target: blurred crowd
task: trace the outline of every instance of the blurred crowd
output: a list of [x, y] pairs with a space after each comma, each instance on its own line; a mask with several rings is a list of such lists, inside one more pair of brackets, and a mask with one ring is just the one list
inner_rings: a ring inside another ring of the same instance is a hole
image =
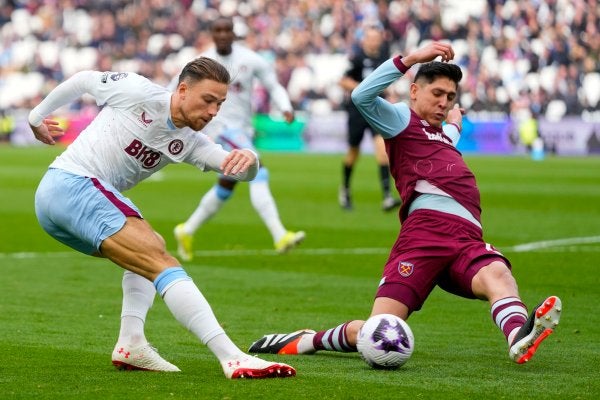
[[[363, 28], [368, 25], [382, 26], [393, 54], [400, 54], [420, 46], [428, 40], [446, 39], [452, 42], [456, 52], [456, 60], [465, 72], [460, 95], [460, 104], [469, 109], [473, 118], [519, 118], [532, 115], [558, 119], [564, 115], [598, 116], [600, 112], [600, 9], [597, 0], [316, 0], [183, 0], [176, 2], [165, 0], [0, 0], [0, 135], [15, 128], [15, 121], [61, 80], [82, 69], [134, 71], [166, 85], [182, 66], [212, 43], [207, 26], [218, 15], [234, 16], [236, 34], [248, 45], [274, 63], [281, 82], [286, 86], [297, 109], [311, 113], [324, 113], [341, 108], [344, 95], [337, 82], [344, 72], [349, 55], [355, 50]], [[399, 99], [406, 95], [409, 80], [401, 80], [392, 88]], [[268, 99], [257, 88], [256, 105], [260, 111], [268, 111]], [[94, 107], [84, 101], [76, 107]]]

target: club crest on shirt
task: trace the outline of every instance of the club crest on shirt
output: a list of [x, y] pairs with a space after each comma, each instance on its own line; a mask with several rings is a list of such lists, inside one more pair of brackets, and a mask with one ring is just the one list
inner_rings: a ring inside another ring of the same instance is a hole
[[179, 154], [183, 150], [184, 146], [182, 141], [180, 139], [176, 139], [172, 141], [171, 141], [168, 146], [168, 150], [171, 154], [175, 155]]
[[414, 269], [414, 264], [413, 264], [409, 262], [400, 261], [398, 265], [398, 271], [401, 276], [406, 277], [410, 276], [413, 273]]

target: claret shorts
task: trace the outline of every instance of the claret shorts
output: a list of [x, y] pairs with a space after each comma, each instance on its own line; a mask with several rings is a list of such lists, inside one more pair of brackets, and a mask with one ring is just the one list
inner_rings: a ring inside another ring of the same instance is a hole
[[406, 305], [411, 312], [419, 310], [435, 286], [453, 294], [467, 298], [475, 298], [471, 288], [472, 279], [481, 268], [496, 260], [501, 261], [511, 268], [510, 262], [493, 246], [483, 241], [481, 229], [464, 218], [450, 214], [433, 210], [419, 209], [410, 214], [403, 224], [399, 236], [392, 249], [383, 271], [383, 276], [375, 297], [388, 297], [399, 301]]

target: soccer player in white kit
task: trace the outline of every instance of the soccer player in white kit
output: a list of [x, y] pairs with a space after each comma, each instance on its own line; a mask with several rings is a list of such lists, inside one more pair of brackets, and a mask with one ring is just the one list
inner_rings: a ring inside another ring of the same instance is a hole
[[[252, 141], [254, 134], [252, 119], [253, 110], [251, 98], [256, 78], [269, 92], [272, 100], [284, 116], [288, 124], [294, 120], [294, 113], [288, 94], [278, 81], [274, 70], [263, 57], [246, 47], [234, 42], [235, 37], [233, 21], [229, 18], [221, 17], [212, 22], [211, 29], [214, 46], [201, 55], [216, 60], [227, 68], [232, 78], [227, 98], [218, 114], [202, 131], [226, 149], [249, 148], [255, 150]], [[305, 232], [301, 231], [295, 232], [287, 230], [282, 223], [268, 183], [269, 173], [265, 166], [261, 165], [255, 179], [250, 182], [249, 189], [251, 203], [270, 232], [277, 252], [283, 253], [298, 245], [305, 237]], [[178, 254], [184, 261], [190, 261], [193, 257], [193, 236], [199, 227], [216, 214], [231, 196], [237, 181], [221, 174], [218, 181], [202, 198], [196, 209], [186, 221], [176, 226], [174, 232], [178, 245]]]
[[112, 362], [117, 368], [176, 372], [178, 368], [162, 358], [148, 342], [144, 333], [145, 318], [157, 291], [164, 300], [174, 317], [214, 353], [228, 378], [261, 378], [294, 376], [296, 371], [286, 364], [269, 362], [247, 355], [232, 342], [218, 322], [209, 304], [177, 259], [167, 252], [164, 241], [142, 217], [138, 208], [121, 193], [169, 164], [185, 162], [196, 166], [203, 171], [216, 171], [233, 179], [250, 180], [256, 176], [259, 165], [257, 155], [249, 149], [225, 150], [199, 132], [215, 115], [226, 98], [230, 75], [223, 66], [211, 59], [200, 57], [187, 64], [179, 76], [179, 83], [173, 92], [134, 73], [80, 71], [55, 88], [29, 115], [29, 122], [36, 138], [47, 144], [55, 144], [54, 138], [63, 133], [57, 122], [47, 117], [54, 111], [87, 93], [93, 96], [102, 109], [95, 119], [51, 165], [39, 184], [35, 198], [35, 209], [41, 227], [57, 240], [85, 254], [107, 258], [126, 270], [122, 279], [123, 297], [120, 334], [112, 355]]

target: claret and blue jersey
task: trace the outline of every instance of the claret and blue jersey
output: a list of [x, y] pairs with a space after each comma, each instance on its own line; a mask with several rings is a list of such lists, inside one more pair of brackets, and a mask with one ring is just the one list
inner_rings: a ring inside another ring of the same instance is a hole
[[460, 137], [460, 133], [455, 125], [445, 125], [441, 128], [433, 126], [422, 119], [404, 102], [392, 103], [379, 96], [390, 84], [404, 75], [392, 58], [384, 63], [365, 79], [352, 93], [352, 100], [371, 126], [379, 132], [385, 140], [390, 164], [390, 170], [402, 199], [401, 218], [403, 220], [416, 209], [432, 209], [460, 216], [480, 227], [480, 196], [474, 176], [464, 161], [456, 146]]

